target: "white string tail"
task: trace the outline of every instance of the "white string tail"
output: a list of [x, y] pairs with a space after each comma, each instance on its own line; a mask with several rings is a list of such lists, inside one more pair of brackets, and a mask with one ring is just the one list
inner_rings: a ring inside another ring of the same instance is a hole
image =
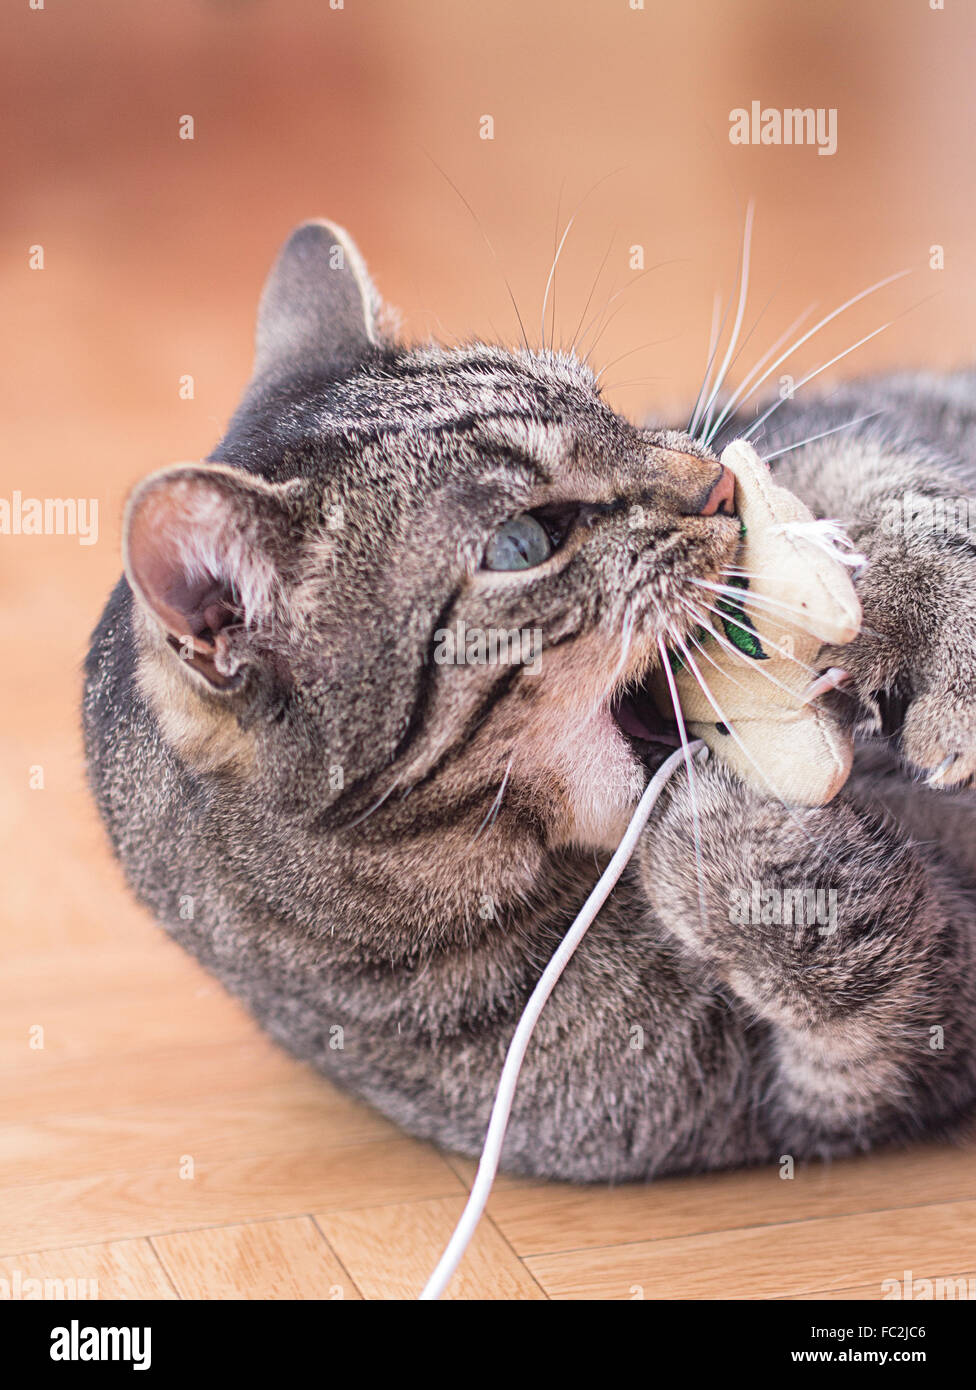
[[478, 1170], [466, 1205], [447, 1247], [419, 1297], [422, 1302], [440, 1299], [461, 1260], [483, 1213], [497, 1169], [520, 1070], [530, 1038], [543, 1008], [562, 973], [613, 888], [634, 851], [639, 837], [664, 786], [689, 755], [698, 753], [706, 747], [701, 740], [695, 740], [669, 756], [652, 777], [610, 862], [591, 892], [571, 927], [558, 946], [528, 1000], [508, 1049], [491, 1114]]
[[839, 522], [827, 519], [816, 519], [809, 521], [796, 521], [783, 523], [772, 527], [771, 531], [782, 533], [815, 546], [830, 558], [853, 569], [857, 569], [867, 564], [867, 557], [857, 551]]

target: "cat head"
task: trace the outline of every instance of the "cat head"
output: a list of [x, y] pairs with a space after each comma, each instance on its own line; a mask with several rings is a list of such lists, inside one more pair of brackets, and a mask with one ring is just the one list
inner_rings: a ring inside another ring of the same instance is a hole
[[670, 635], [694, 628], [687, 604], [693, 578], [715, 578], [735, 553], [740, 528], [731, 513], [732, 479], [710, 451], [680, 432], [637, 427], [610, 409], [589, 369], [570, 354], [489, 347], [400, 347], [385, 328], [381, 306], [358, 251], [340, 228], [318, 221], [298, 228], [280, 254], [260, 301], [254, 374], [226, 436], [207, 462], [170, 467], [145, 479], [130, 497], [125, 518], [125, 567], [135, 600], [140, 682], [164, 737], [191, 771], [323, 834], [475, 841], [510, 830], [541, 845], [612, 846], [673, 733], [641, 692]]

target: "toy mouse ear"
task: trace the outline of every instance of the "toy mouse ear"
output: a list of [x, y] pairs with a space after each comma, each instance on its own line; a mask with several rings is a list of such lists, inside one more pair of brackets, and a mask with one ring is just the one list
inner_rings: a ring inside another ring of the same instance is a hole
[[266, 282], [259, 305], [253, 383], [270, 382], [289, 375], [323, 373], [339, 376], [348, 372], [380, 342], [377, 324], [380, 304], [363, 259], [348, 233], [339, 226], [321, 219], [299, 225], [284, 244]]
[[755, 595], [764, 595], [780, 605], [784, 615], [790, 611], [792, 625], [828, 644], [847, 644], [857, 635], [861, 625], [861, 607], [849, 573], [852, 562], [856, 561], [838, 524], [816, 519], [800, 499], [776, 482], [767, 465], [746, 440], [736, 440], [723, 451], [722, 462], [736, 477], [735, 504], [746, 531], [746, 548], [752, 562], [746, 567], [757, 571], [749, 583]]
[[755, 491], [765, 492], [774, 485], [769, 468], [748, 441], [741, 439], [732, 441], [722, 452], [721, 463], [733, 473], [737, 484], [735, 499], [737, 509], [743, 499], [742, 494], [750, 495]]
[[190, 669], [217, 690], [233, 687], [240, 655], [232, 655], [228, 638], [231, 628], [255, 628], [272, 622], [290, 525], [289, 498], [296, 484], [276, 486], [227, 466], [194, 464], [173, 467], [152, 475], [136, 488], [126, 507], [123, 542], [125, 570], [130, 585]]

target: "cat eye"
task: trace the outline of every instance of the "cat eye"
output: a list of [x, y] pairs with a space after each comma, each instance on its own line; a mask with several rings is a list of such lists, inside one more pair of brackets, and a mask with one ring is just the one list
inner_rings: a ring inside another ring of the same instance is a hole
[[531, 568], [545, 562], [553, 552], [553, 544], [545, 527], [529, 513], [523, 513], [507, 520], [497, 531], [488, 544], [483, 561], [483, 568], [496, 571], [513, 571]]

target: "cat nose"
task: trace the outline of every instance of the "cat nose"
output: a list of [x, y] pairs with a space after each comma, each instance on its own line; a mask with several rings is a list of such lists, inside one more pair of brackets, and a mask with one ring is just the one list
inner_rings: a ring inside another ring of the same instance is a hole
[[701, 515], [709, 516], [719, 514], [730, 516], [734, 514], [735, 477], [730, 469], [723, 465], [718, 479], [710, 490], [700, 511]]

